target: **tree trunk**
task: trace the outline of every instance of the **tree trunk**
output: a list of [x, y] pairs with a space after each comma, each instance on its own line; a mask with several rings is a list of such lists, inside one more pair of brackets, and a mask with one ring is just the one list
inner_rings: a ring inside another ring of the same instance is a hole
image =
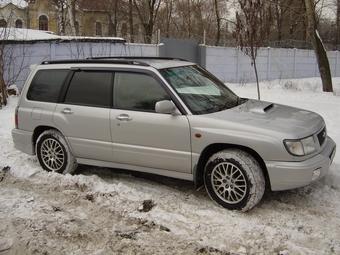
[[58, 12], [59, 28], [59, 35], [64, 36], [65, 34], [65, 27], [64, 12], [63, 3], [64, 5], [63, 1], [59, 1], [58, 4], [59, 5], [58, 8]]
[[336, 44], [339, 45], [340, 43], [340, 0], [337, 0], [337, 5], [336, 9], [337, 7], [336, 23], [337, 33]]
[[257, 67], [256, 63], [256, 59], [255, 57], [251, 60], [253, 61], [253, 65], [255, 73], [256, 79], [257, 88], [258, 100], [260, 100], [260, 90], [259, 81]]
[[76, 36], [75, 19], [75, 5], [74, 0], [69, 0], [68, 3], [69, 3], [68, 10], [69, 17], [70, 21], [71, 29], [73, 35]]
[[315, 13], [314, 0], [305, 0], [306, 11], [307, 15], [308, 23], [308, 29], [307, 29], [317, 60], [319, 71], [323, 86], [323, 92], [333, 92], [333, 88], [332, 83], [330, 67], [326, 51], [319, 35], [316, 28], [316, 20]]
[[7, 105], [7, 98], [6, 87], [3, 77], [3, 63], [2, 54], [1, 52], [0, 59], [0, 90], [2, 98], [2, 103], [0, 100], [0, 109], [2, 105]]
[[218, 5], [218, 0], [216, 0], [214, 1], [215, 7], [215, 11], [217, 22], [217, 32], [216, 41], [215, 45], [218, 46], [220, 40], [221, 28], [221, 21]]
[[130, 28], [129, 26], [130, 32], [130, 42], [133, 43], [134, 41], [134, 29], [133, 14], [133, 5], [132, 0], [129, 0], [129, 24]]

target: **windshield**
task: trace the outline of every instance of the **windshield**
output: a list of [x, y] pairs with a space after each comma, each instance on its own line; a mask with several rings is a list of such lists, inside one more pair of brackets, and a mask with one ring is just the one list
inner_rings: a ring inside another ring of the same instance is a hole
[[196, 66], [184, 66], [164, 69], [160, 70], [162, 75], [177, 92], [182, 99], [193, 114], [202, 114], [211, 113], [224, 110], [229, 109], [238, 105], [239, 99], [228, 87], [207, 71], [201, 67], [194, 65]]

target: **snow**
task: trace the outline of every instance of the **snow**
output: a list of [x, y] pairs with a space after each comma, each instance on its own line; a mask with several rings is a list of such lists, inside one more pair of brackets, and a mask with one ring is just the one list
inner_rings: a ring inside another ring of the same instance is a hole
[[22, 41], [27, 41], [46, 40], [56, 40], [60, 39], [60, 36], [55, 35], [51, 32], [47, 31], [28, 29], [20, 28], [1, 28], [0, 30], [0, 34], [2, 38], [3, 39], [13, 41], [11, 40]]
[[0, 39], [4, 40], [13, 41], [62, 41], [85, 40], [91, 40], [96, 41], [100, 40], [105, 41], [103, 40], [113, 41], [111, 40], [125, 42], [125, 39], [118, 37], [100, 37], [78, 36], [63, 36], [55, 35], [53, 32], [49, 31], [38, 30], [21, 28], [0, 28]]
[[10, 3], [11, 3], [19, 8], [23, 8], [22, 9], [27, 7], [28, 4], [27, 3], [25, 0], [1, 0], [0, 4], [0, 8], [2, 8]]
[[[64, 175], [42, 171], [36, 158], [22, 153], [13, 148], [11, 130], [14, 126], [14, 111], [17, 101], [16, 97], [10, 96], [8, 105], [0, 110], [0, 171], [0, 211], [0, 254], [194, 254], [340, 254], [340, 153], [336, 155], [328, 175], [317, 182], [305, 187], [288, 191], [276, 192], [265, 192], [264, 197], [258, 205], [246, 213], [235, 211], [229, 211], [218, 206], [211, 200], [204, 189], [195, 192], [192, 182], [120, 170], [80, 165], [74, 174]], [[321, 82], [319, 78], [309, 78], [296, 80], [279, 80], [261, 83], [261, 96], [263, 100], [299, 107], [317, 112], [323, 116], [327, 124], [328, 134], [340, 145], [340, 78], [333, 78], [335, 93], [321, 93]], [[242, 85], [228, 84], [237, 94], [243, 97], [257, 98], [256, 86], [252, 84]], [[149, 201], [150, 208], [142, 211], [145, 201]]]

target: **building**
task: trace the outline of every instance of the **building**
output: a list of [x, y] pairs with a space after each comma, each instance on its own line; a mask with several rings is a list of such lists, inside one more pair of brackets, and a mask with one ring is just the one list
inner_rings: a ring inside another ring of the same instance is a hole
[[120, 1], [104, 0], [100, 1], [86, 0], [70, 0], [66, 1], [58, 0], [6, 0], [1, 2], [0, 9], [0, 27], [11, 27], [50, 31], [58, 35], [74, 35], [104, 37], [110, 37], [115, 36], [126, 37], [128, 33], [128, 7], [126, 1]]
[[27, 26], [27, 3], [23, 1], [15, 4], [11, 2], [13, 1], [1, 1], [0, 6], [0, 27], [9, 27], [22, 28], [26, 28]]

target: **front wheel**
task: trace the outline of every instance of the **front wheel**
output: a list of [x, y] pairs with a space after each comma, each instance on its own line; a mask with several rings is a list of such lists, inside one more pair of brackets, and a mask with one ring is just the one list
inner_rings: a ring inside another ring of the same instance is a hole
[[49, 171], [57, 172], [65, 174], [74, 172], [77, 167], [77, 163], [75, 158], [68, 146], [68, 145], [64, 137], [59, 131], [53, 130], [45, 130], [38, 138], [36, 144], [36, 152], [39, 162], [41, 166], [44, 170]]
[[238, 210], [247, 211], [259, 203], [265, 191], [265, 179], [261, 168], [259, 164], [253, 156], [246, 152], [238, 149], [227, 149], [213, 154], [207, 162], [204, 173], [204, 180], [206, 189], [210, 197], [217, 203], [225, 208], [232, 210]]

